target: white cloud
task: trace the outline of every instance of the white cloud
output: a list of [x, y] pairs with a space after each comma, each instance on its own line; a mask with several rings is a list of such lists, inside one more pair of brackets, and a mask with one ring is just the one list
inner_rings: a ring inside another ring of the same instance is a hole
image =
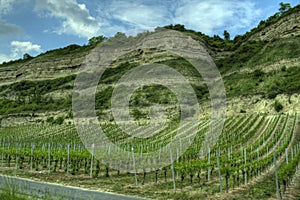
[[98, 20], [91, 16], [85, 4], [80, 4], [75, 0], [38, 0], [36, 2], [35, 11], [41, 13], [47, 17], [54, 17], [62, 20], [61, 26], [54, 31], [58, 34], [66, 34], [75, 35], [80, 37], [89, 38], [100, 34], [100, 24]]
[[32, 44], [32, 43], [28, 41], [24, 42], [16, 41], [12, 41], [11, 43], [12, 51], [18, 53], [25, 53], [36, 52], [38, 53], [42, 51], [41, 46], [36, 44]]
[[60, 26], [56, 28], [54, 32], [58, 34], [64, 34], [75, 35], [80, 37], [87, 38], [102, 34], [109, 36], [113, 35], [117, 32], [124, 32], [132, 35], [145, 30], [153, 30], [155, 27], [178, 23], [183, 24], [188, 28], [203, 32], [207, 34], [214, 34], [219, 33], [225, 29], [234, 34], [242, 32], [255, 26], [259, 22], [258, 18], [262, 12], [253, 1], [247, 0], [240, 1], [238, 0], [212, 0], [208, 1], [192, 0], [177, 0], [179, 1], [167, 0], [163, 1], [157, 0], [132, 0], [128, 1], [122, 0], [102, 0], [97, 3], [93, 2], [87, 5], [94, 5], [98, 4], [97, 17], [93, 17], [85, 3], [78, 3], [78, 0], [37, 0], [35, 9], [41, 16], [56, 18], [60, 20]]
[[15, 60], [17, 58], [13, 55], [0, 54], [0, 64], [2, 64], [4, 62], [10, 61], [11, 60]]
[[29, 0], [0, 0], [0, 16], [3, 15], [7, 14], [11, 12], [13, 8], [13, 5], [17, 3], [24, 3], [28, 1]]
[[127, 34], [132, 35], [145, 30], [151, 30], [156, 27], [163, 24], [165, 25], [170, 17], [171, 14], [167, 6], [162, 5], [162, 2], [154, 2], [149, 4], [149, 1], [141, 1], [137, 0], [129, 1], [116, 0], [112, 0], [108, 2], [104, 1], [99, 3], [97, 13], [98, 11], [98, 17], [103, 21], [102, 25], [102, 29], [106, 35], [113, 35], [117, 32], [123, 32]]
[[2, 62], [7, 62], [13, 60], [15, 60], [19, 58], [18, 55], [12, 52], [11, 54], [1, 54], [0, 52], [0, 64], [4, 63]]
[[0, 15], [2, 14], [6, 14], [12, 10], [12, 5], [14, 2], [14, 0], [0, 0]]
[[261, 10], [257, 9], [254, 3], [250, 1], [224, 0], [199, 1], [197, 0], [184, 0], [182, 6], [177, 9], [175, 15], [174, 21], [179, 23], [184, 24], [188, 27], [194, 28], [208, 34], [213, 34], [222, 29], [228, 29], [236, 33], [238, 30], [248, 28], [252, 26], [257, 23], [257, 19], [261, 12]]
[[130, 23], [137, 26], [146, 27], [152, 27], [157, 26], [157, 23], [165, 22], [168, 17], [169, 17], [165, 7], [161, 6], [151, 5], [146, 5], [141, 2], [130, 2], [130, 5], [125, 1], [122, 2], [114, 1], [111, 4], [111, 8], [110, 12], [112, 13], [113, 17], [120, 20], [124, 22]]
[[129, 1], [117, 0], [112, 0], [108, 2], [106, 1], [99, 3], [98, 13], [100, 18], [105, 22], [103, 28], [105, 31], [109, 27], [121, 27], [126, 30], [135, 29], [146, 29], [171, 24], [183, 24], [188, 28], [203, 32], [207, 34], [215, 34], [215, 33], [225, 29], [235, 33], [245, 29], [249, 29], [256, 25], [258, 17], [261, 12], [252, 1], [248, 0], [244, 1], [232, 0], [212, 0], [208, 1], [190, 0], [180, 0], [175, 2], [169, 0], [161, 1], [155, 0], [149, 1], [133, 0]]
[[22, 55], [26, 53], [33, 54], [41, 53], [42, 51], [41, 46], [28, 41], [23, 42], [19, 41], [12, 41], [10, 44], [10, 54], [0, 54], [0, 63], [2, 63], [6, 61], [14, 60], [22, 57]]

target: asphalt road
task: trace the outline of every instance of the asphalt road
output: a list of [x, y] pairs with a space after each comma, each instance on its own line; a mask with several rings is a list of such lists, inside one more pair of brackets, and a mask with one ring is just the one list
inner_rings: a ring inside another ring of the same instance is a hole
[[106, 192], [102, 192], [93, 190], [89, 190], [75, 187], [65, 186], [49, 183], [39, 182], [27, 179], [20, 178], [0, 175], [0, 189], [6, 190], [9, 188], [14, 188], [19, 193], [42, 198], [49, 197], [51, 199], [70, 200], [83, 200], [81, 199], [88, 200], [142, 200], [142, 198], [133, 197], [115, 194]]

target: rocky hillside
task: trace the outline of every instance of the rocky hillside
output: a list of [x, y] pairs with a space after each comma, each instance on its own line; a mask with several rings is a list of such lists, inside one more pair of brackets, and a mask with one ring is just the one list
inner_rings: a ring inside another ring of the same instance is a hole
[[[280, 14], [278, 13], [271, 17], [277, 19], [278, 17], [278, 21], [263, 28], [263, 30], [262, 30], [257, 33], [256, 33], [250, 37], [250, 40], [266, 40], [270, 41], [274, 39], [292, 37], [296, 36], [300, 36], [300, 14], [299, 9], [300, 11], [300, 6], [296, 6], [290, 11], [291, 13], [284, 14], [284, 17], [280, 16]], [[263, 26], [263, 22], [261, 25]]]
[[[177, 30], [186, 34], [197, 40], [213, 58], [223, 77], [226, 89], [228, 111], [230, 115], [243, 112], [253, 113], [262, 112], [272, 113], [283, 112], [300, 112], [300, 6], [296, 6], [285, 13], [277, 14], [262, 22], [254, 29], [242, 36], [237, 36], [232, 40], [228, 41], [215, 36], [211, 37], [192, 30], [186, 30], [183, 25], [167, 26], [166, 28]], [[67, 47], [46, 52], [36, 57], [23, 60], [13, 61], [0, 65], [0, 117], [2, 125], [7, 125], [32, 122], [47, 123], [72, 122], [72, 91], [75, 78], [87, 55], [95, 46], [88, 45], [84, 46], [71, 45]], [[186, 60], [172, 54], [154, 49], [141, 49], [137, 51], [133, 51], [125, 56], [116, 60], [112, 66], [106, 70], [96, 95], [96, 109], [100, 120], [111, 120], [110, 105], [110, 99], [113, 89], [113, 85], [120, 77], [131, 69], [143, 63], [159, 63], [171, 66], [189, 78], [201, 105], [201, 112], [204, 116], [209, 114], [210, 103], [208, 90], [201, 77]], [[157, 87], [144, 88], [133, 95], [132, 114], [138, 118], [149, 118], [147, 108], [154, 103], [160, 103], [169, 104], [167, 99], [162, 97], [171, 97], [169, 101], [174, 102], [174, 98], [165, 88]]]
[[77, 73], [78, 69], [81, 65], [90, 49], [89, 47], [81, 47], [77, 45], [71, 45], [62, 49], [53, 50], [40, 55], [34, 58], [30, 58], [26, 60], [12, 61], [10, 63], [6, 63], [0, 66], [0, 85], [5, 85], [10, 84], [24, 80], [31, 80], [36, 81], [40, 80], [51, 79], [68, 76]]

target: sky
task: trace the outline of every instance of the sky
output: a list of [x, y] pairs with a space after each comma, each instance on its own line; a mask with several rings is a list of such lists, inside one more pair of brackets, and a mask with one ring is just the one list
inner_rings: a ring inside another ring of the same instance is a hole
[[118, 32], [122, 32], [128, 35], [134, 35], [140, 32], [171, 24], [183, 24], [186, 28], [201, 32], [211, 36], [215, 34], [222, 36], [225, 29], [233, 36], [243, 34], [256, 26], [262, 20], [264, 20], [278, 11], [280, 2], [290, 3], [293, 6], [299, 4], [298, 0], [288, 0], [290, 1], [277, 0], [186, 0], [88, 0], [0, 0], [0, 63], [20, 58], [26, 53], [35, 56], [45, 51], [62, 47], [72, 44], [77, 44], [82, 45], [87, 44], [89, 38], [96, 36], [103, 35], [109, 38]]

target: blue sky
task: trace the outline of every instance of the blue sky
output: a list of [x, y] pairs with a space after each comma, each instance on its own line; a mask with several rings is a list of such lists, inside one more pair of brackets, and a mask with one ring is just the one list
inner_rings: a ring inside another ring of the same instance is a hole
[[[82, 45], [87, 43], [88, 38], [99, 35], [112, 36], [117, 32], [123, 32], [129, 35], [134, 35], [139, 32], [146, 30], [153, 30], [155, 27], [178, 23], [183, 24], [187, 28], [202, 32], [209, 35], [217, 34], [221, 36], [225, 29], [231, 33], [232, 37], [238, 34], [242, 34], [256, 26], [262, 20], [264, 20], [278, 11], [281, 0], [183, 0], [101, 0], [97, 1], [79, 0], [0, 0], [0, 63], [19, 58], [25, 53], [29, 53], [34, 56], [51, 49], [59, 48], [72, 44], [78, 44]], [[299, 4], [297, 0], [286, 1], [293, 6]]]

